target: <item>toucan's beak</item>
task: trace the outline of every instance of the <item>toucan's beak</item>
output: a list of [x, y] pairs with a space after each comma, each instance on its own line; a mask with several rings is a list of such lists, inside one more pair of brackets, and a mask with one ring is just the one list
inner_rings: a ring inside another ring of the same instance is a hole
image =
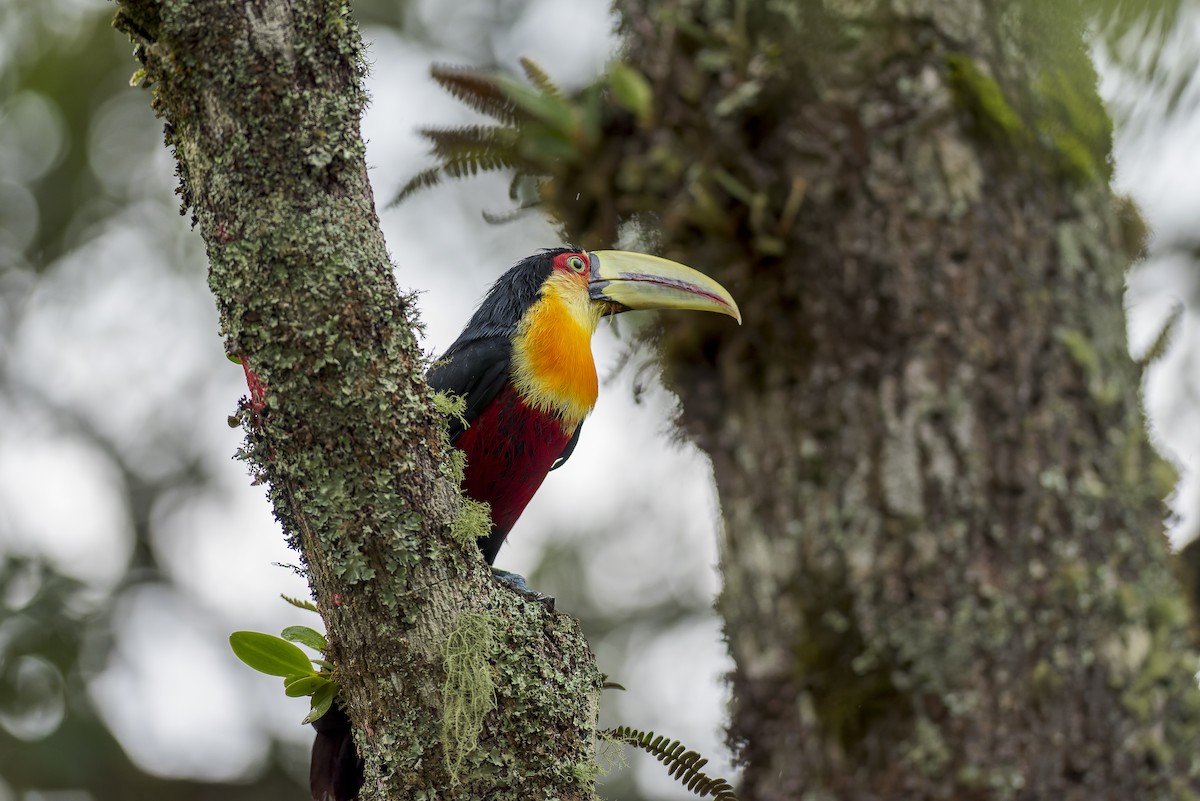
[[607, 303], [612, 311], [617, 312], [635, 309], [683, 309], [717, 312], [731, 316], [741, 323], [740, 311], [730, 293], [716, 281], [697, 271], [678, 263], [658, 257], [626, 251], [596, 251], [588, 254], [591, 263], [589, 293], [593, 301]]

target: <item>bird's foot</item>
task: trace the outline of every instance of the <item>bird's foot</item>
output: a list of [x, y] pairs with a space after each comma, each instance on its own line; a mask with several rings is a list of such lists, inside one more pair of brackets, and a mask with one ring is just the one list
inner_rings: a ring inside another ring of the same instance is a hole
[[554, 611], [555, 605], [555, 598], [531, 589], [525, 578], [518, 574], [493, 567], [491, 569], [494, 576], [502, 581], [518, 592], [530, 598], [547, 606], [550, 611]]

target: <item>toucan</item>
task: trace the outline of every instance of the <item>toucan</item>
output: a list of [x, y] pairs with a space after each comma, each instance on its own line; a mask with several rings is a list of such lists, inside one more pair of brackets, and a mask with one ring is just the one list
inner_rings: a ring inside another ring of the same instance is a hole
[[[664, 258], [626, 251], [586, 251], [569, 247], [541, 251], [518, 262], [494, 283], [458, 338], [431, 367], [426, 375], [430, 387], [465, 400], [463, 417], [450, 420], [450, 442], [467, 456], [462, 489], [469, 498], [489, 504], [491, 532], [478, 540], [486, 562], [493, 564], [509, 532], [547, 475], [572, 455], [584, 420], [598, 399], [598, 379], [591, 349], [591, 338], [603, 317], [634, 309], [681, 309], [718, 312], [742, 321], [736, 302], [723, 286], [700, 272]], [[353, 743], [349, 720], [336, 704], [314, 724], [316, 732], [309, 779], [314, 801], [352, 801], [362, 784], [362, 766]], [[518, 576], [496, 572], [523, 588]]]

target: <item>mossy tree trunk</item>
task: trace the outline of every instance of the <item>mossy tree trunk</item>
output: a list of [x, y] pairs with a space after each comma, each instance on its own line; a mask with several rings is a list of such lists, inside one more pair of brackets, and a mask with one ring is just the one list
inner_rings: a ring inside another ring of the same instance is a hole
[[[315, 0], [205, 0], [201, 2], [125, 0], [115, 23], [131, 37], [178, 161], [184, 208], [192, 209], [207, 246], [211, 280], [229, 353], [239, 356], [265, 386], [240, 413], [247, 430], [247, 460], [268, 484], [276, 516], [302, 558], [329, 632], [343, 705], [356, 725], [359, 745], [368, 762], [364, 798], [591, 798], [599, 673], [575, 623], [494, 584], [466, 531], [453, 536], [461, 506], [456, 471], [426, 385], [409, 302], [398, 293], [374, 209], [358, 125], [364, 102], [362, 44], [345, 4]], [[442, 724], [447, 709], [487, 711], [444, 741]], [[454, 670], [446, 671], [447, 643], [462, 645]], [[480, 722], [479, 747], [467, 747]], [[453, 777], [448, 762], [462, 756]]]
[[1200, 709], [1186, 606], [1172, 576], [1160, 503], [1171, 477], [1148, 443], [1138, 401], [1140, 374], [1126, 353], [1122, 298], [1125, 269], [1142, 248], [1138, 214], [1109, 187], [1110, 132], [1083, 40], [1086, 4], [971, 0], [795, 3], [619, 0], [629, 59], [654, 87], [653, 119], [640, 125], [617, 114], [601, 149], [556, 176], [545, 195], [573, 238], [595, 247], [617, 238], [616, 221], [646, 214], [662, 254], [708, 271], [734, 291], [746, 322], [737, 332], [699, 315], [672, 317], [661, 333], [668, 382], [682, 397], [682, 425], [712, 457], [723, 513], [721, 612], [734, 659], [731, 737], [744, 762], [744, 801], [812, 799], [1109, 799], [1194, 797]]

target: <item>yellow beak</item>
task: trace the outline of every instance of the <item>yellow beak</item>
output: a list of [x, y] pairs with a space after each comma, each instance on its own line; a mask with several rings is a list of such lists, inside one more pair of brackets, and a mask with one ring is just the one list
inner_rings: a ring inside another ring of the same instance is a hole
[[588, 295], [595, 302], [606, 303], [613, 313], [636, 309], [681, 309], [716, 312], [730, 316], [741, 323], [740, 311], [730, 293], [716, 281], [689, 267], [660, 257], [625, 251], [596, 251], [588, 254], [591, 264]]

